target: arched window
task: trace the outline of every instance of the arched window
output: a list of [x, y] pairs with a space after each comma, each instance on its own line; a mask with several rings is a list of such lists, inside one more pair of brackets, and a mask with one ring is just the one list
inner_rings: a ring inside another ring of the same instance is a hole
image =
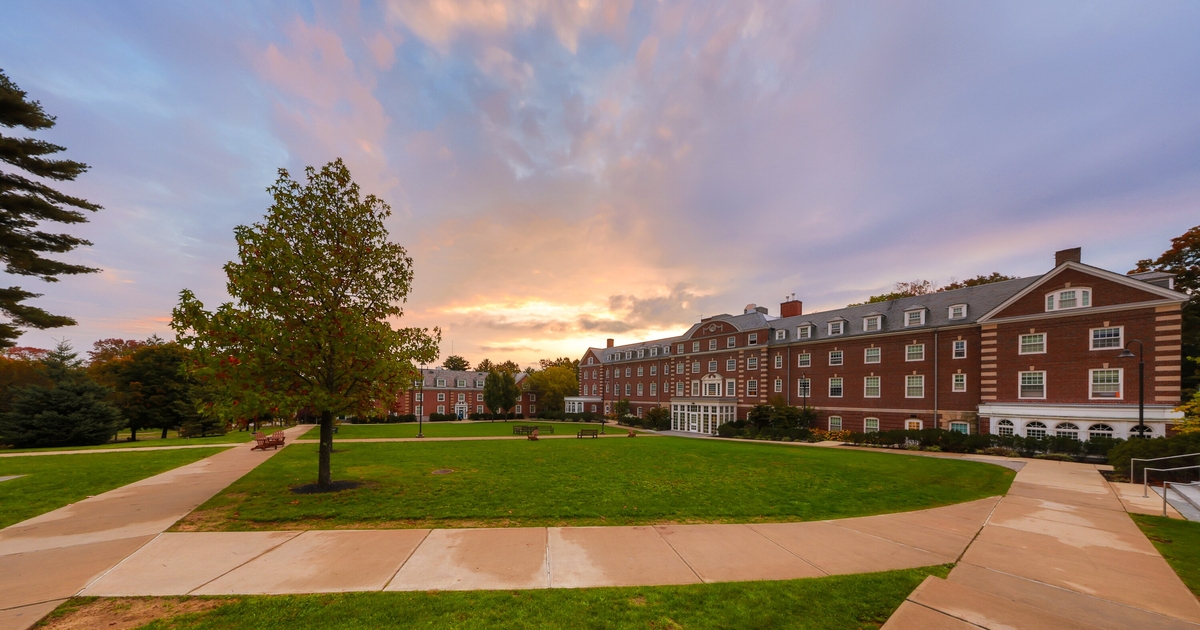
[[997, 434], [1003, 436], [1014, 436], [1014, 425], [1011, 420], [1003, 419], [997, 423]]
[[1059, 423], [1056, 427], [1056, 436], [1070, 438], [1077, 440], [1079, 439], [1079, 430], [1078, 426], [1072, 423]]
[[1112, 438], [1114, 435], [1114, 430], [1110, 425], [1104, 424], [1094, 424], [1089, 427], [1088, 431], [1089, 439], [1098, 438]]
[[1047, 428], [1045, 424], [1039, 421], [1026, 422], [1025, 431], [1027, 437], [1032, 438], [1045, 438], [1047, 435]]
[[1130, 436], [1136, 438], [1148, 438], [1153, 437], [1153, 430], [1151, 426], [1145, 425], [1139, 427], [1135, 425], [1130, 430]]

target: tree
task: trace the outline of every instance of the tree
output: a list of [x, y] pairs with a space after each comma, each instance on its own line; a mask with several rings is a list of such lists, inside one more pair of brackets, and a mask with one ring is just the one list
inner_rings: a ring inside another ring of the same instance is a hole
[[479, 372], [489, 372], [497, 368], [489, 359], [485, 359], [478, 363], [475, 370]]
[[952, 278], [950, 283], [941, 287], [937, 288], [935, 292], [941, 292], [1005, 281], [1017, 279], [1015, 276], [1007, 276], [996, 271], [989, 275], [981, 275], [961, 281], [958, 281]]
[[485, 377], [484, 392], [484, 402], [493, 413], [507, 416], [508, 411], [514, 408], [520, 395], [520, 390], [517, 385], [513, 373], [505, 370], [494, 369]]
[[162, 340], [153, 335], [147, 342], [114, 338], [103, 339], [94, 342], [92, 350], [88, 351], [88, 365], [105, 364], [115, 359], [126, 357], [147, 343], [161, 343]]
[[613, 411], [615, 417], [618, 422], [630, 416], [630, 401], [627, 399], [623, 399], [618, 401], [614, 404]]
[[564, 397], [575, 395], [579, 392], [579, 383], [573, 367], [561, 365], [553, 365], [542, 370], [531, 373], [529, 377], [530, 389], [537, 395], [539, 404], [544, 412], [560, 412], [564, 410]]
[[[29, 178], [56, 181], [72, 181], [89, 168], [85, 163], [48, 157], [66, 148], [33, 138], [22, 138], [0, 135], [0, 161], [24, 173], [0, 171], [0, 257], [8, 274], [37, 277], [46, 282], [57, 282], [57, 276], [95, 272], [99, 269], [65, 263], [41, 255], [65, 253], [91, 242], [66, 234], [58, 234], [42, 231], [46, 223], [78, 224], [88, 221], [82, 210], [96, 211], [102, 208], [81, 198], [66, 195], [43, 183]], [[75, 320], [22, 303], [40, 295], [13, 286], [0, 289], [0, 310], [10, 321], [0, 323], [0, 347], [12, 347], [22, 328], [43, 329], [74, 325]], [[0, 70], [0, 128], [20, 127], [32, 131], [53, 128], [56, 119], [46, 114], [38, 101], [32, 101]]]
[[169, 430], [197, 420], [198, 416], [193, 399], [194, 380], [181, 368], [188, 363], [188, 351], [177, 343], [147, 343], [138, 348], [126, 359], [118, 363], [113, 373], [116, 394], [115, 401], [124, 414], [131, 432], [131, 440], [135, 441], [139, 429], [160, 428], [165, 439]]
[[1188, 230], [1180, 236], [1172, 239], [1172, 246], [1157, 258], [1140, 260], [1132, 272], [1159, 271], [1174, 274], [1174, 288], [1185, 293], [1191, 298], [1182, 307], [1182, 351], [1181, 384], [1184, 401], [1193, 398], [1200, 386], [1200, 225]]
[[265, 413], [292, 414], [308, 406], [321, 416], [317, 486], [331, 489], [330, 457], [332, 452], [334, 415], [365, 414], [375, 409], [378, 401], [393, 401], [399, 392], [421, 376], [414, 362], [434, 362], [440, 337], [439, 329], [393, 328], [388, 320], [399, 319], [413, 279], [412, 261], [402, 246], [389, 241], [384, 221], [390, 214], [390, 207], [372, 194], [363, 198], [341, 158], [320, 168], [306, 167], [306, 183], [295, 182], [284, 168], [270, 191], [274, 201], [262, 223], [235, 228], [239, 259], [225, 265], [228, 294], [235, 300], [209, 312], [191, 291], [183, 290], [171, 324], [181, 343], [191, 351], [191, 371], [201, 383], [210, 383], [218, 393], [210, 407], [218, 417], [237, 416], [248, 418]]
[[958, 281], [952, 278], [950, 283], [940, 287], [931, 281], [918, 279], [919, 280], [897, 282], [891, 292], [870, 296], [866, 302], [851, 304], [847, 307], [859, 306], [865, 304], [884, 302], [907, 297], [911, 297], [1005, 281], [1015, 279], [1015, 277], [1004, 275], [996, 271], [989, 275], [981, 275], [962, 281]]
[[452, 355], [447, 357], [443, 363], [443, 367], [449, 370], [462, 371], [470, 371], [470, 363], [463, 357], [459, 355]]
[[32, 385], [51, 387], [52, 383], [47, 375], [44, 360], [50, 352], [35, 348], [10, 348], [0, 354], [0, 413], [10, 411], [15, 397], [21, 390]]
[[104, 443], [121, 428], [122, 420], [119, 410], [106, 401], [110, 391], [87, 376], [69, 343], [61, 340], [44, 361], [45, 370], [52, 386], [31, 385], [20, 390], [13, 401], [11, 410], [0, 416], [0, 442], [10, 443], [17, 448], [92, 445]]

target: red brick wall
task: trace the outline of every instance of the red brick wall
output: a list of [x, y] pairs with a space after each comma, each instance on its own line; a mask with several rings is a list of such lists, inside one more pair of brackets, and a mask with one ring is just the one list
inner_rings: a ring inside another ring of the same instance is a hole
[[1161, 299], [1158, 295], [1073, 269], [1065, 269], [1049, 279], [1040, 281], [1030, 294], [1023, 297], [993, 317], [996, 319], [1045, 313], [1045, 295], [1051, 291], [1067, 288], [1067, 284], [1075, 288], [1091, 288], [1092, 308], [1140, 302]]

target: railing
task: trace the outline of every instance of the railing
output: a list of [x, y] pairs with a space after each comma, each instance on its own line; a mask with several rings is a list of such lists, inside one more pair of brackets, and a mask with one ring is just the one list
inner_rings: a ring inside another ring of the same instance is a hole
[[[1130, 475], [1130, 481], [1133, 481], [1135, 473], [1134, 462], [1140, 461], [1144, 462], [1159, 461], [1188, 457], [1200, 457], [1200, 453], [1193, 453], [1191, 454], [1177, 455], [1155, 458], [1131, 458]], [[1146, 468], [1143, 472], [1144, 474], [1144, 497], [1148, 497], [1148, 491], [1145, 474]]]
[[1200, 469], [1200, 465], [1190, 466], [1164, 469], [1150, 468], [1144, 468], [1143, 475], [1144, 498], [1148, 496], [1148, 474], [1150, 471], [1159, 472], [1169, 472], [1193, 469]]
[[1172, 482], [1164, 482], [1163, 489], [1163, 509], [1162, 516], [1167, 517], [1167, 504], [1168, 506], [1167, 495], [1171, 489], [1175, 489], [1176, 493], [1187, 503], [1200, 512], [1200, 505], [1191, 498], [1174, 486], [1200, 487], [1200, 482], [1190, 482], [1186, 483]]

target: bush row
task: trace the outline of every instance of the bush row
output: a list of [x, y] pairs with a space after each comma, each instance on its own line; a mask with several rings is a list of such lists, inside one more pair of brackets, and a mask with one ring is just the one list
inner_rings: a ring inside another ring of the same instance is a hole
[[[1118, 445], [1108, 452], [1109, 463], [1113, 465], [1115, 474], [1129, 478], [1131, 458], [1151, 459], [1172, 456], [1200, 453], [1200, 433], [1186, 433], [1167, 437], [1129, 440]], [[1155, 468], [1168, 468], [1189, 466], [1200, 464], [1200, 458], [1177, 458], [1168, 460], [1143, 464]], [[1177, 481], [1195, 481], [1200, 470], [1194, 469], [1175, 473], [1159, 474], [1153, 478]], [[1143, 463], [1139, 463], [1136, 468], [1134, 482], [1140, 482], [1142, 478]]]
[[1081, 459], [1087, 457], [1105, 457], [1114, 446], [1120, 444], [1123, 440], [1108, 438], [1093, 438], [1087, 442], [1064, 437], [1031, 438], [1019, 436], [1004, 436], [989, 434], [967, 434], [941, 429], [930, 428], [921, 430], [901, 430], [864, 433], [849, 433], [842, 441], [855, 445], [897, 448], [915, 448], [926, 450], [960, 453], [974, 453], [996, 450], [1002, 454], [1008, 451], [1028, 458], [1043, 454], [1059, 454]]

